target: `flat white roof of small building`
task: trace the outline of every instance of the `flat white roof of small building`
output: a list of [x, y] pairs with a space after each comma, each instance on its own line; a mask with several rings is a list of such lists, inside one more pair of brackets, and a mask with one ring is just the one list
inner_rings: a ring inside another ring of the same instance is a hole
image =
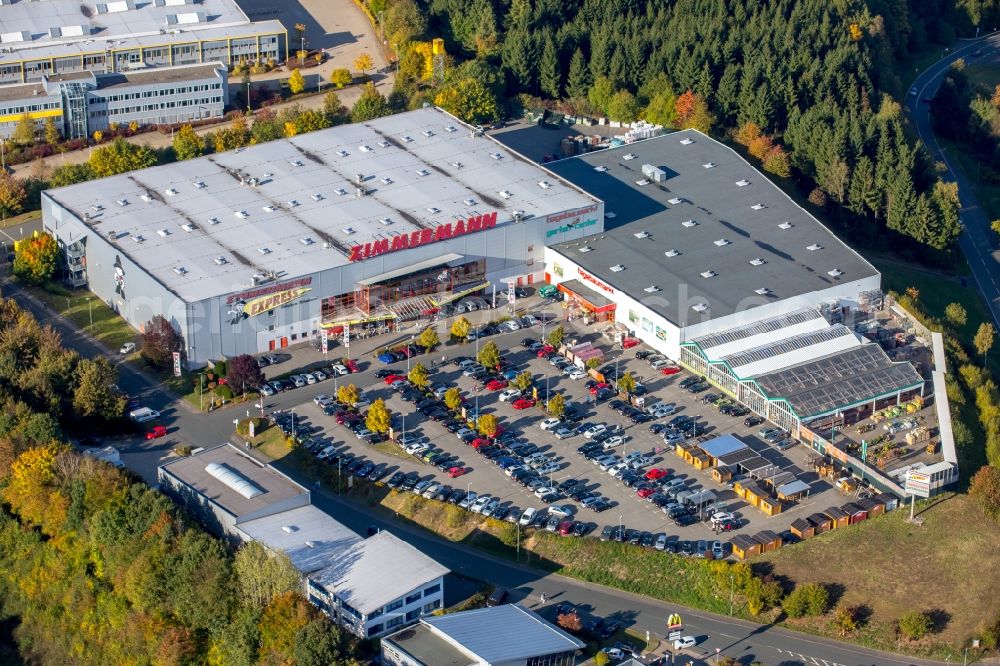
[[247, 36], [264, 33], [284, 33], [285, 29], [279, 21], [271, 20], [252, 23], [234, 0], [106, 0], [84, 4], [76, 0], [46, 0], [42, 2], [21, 0], [10, 4], [0, 5], [0, 43], [6, 51], [0, 53], [0, 63], [92, 53], [103, 53], [107, 48], [124, 49], [184, 41], [224, 39], [230, 36]]
[[[291, 279], [349, 263], [350, 247], [387, 239], [497, 211], [497, 226], [514, 223], [515, 212], [537, 217], [595, 204], [594, 198], [435, 107], [430, 107], [362, 123], [345, 125], [251, 147], [128, 173], [49, 191], [44, 194], [69, 211], [187, 303], [251, 288], [254, 275]], [[372, 275], [384, 272], [382, 262], [364, 262]], [[355, 182], [360, 173], [367, 194], [356, 197]]]
[[356, 610], [366, 615], [407, 594], [449, 573], [448, 569], [399, 538], [385, 530], [375, 535], [348, 545], [328, 567], [312, 574], [310, 578], [332, 592]]
[[308, 505], [240, 523], [236, 528], [250, 539], [260, 542], [272, 550], [284, 553], [301, 573], [306, 575], [327, 567], [346, 550], [362, 540], [359, 535], [314, 505]]

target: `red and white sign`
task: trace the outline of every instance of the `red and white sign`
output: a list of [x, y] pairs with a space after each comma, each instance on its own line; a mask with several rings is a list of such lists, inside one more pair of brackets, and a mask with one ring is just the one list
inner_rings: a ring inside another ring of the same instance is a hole
[[386, 239], [380, 239], [361, 245], [352, 246], [348, 257], [349, 261], [358, 261], [384, 254], [415, 247], [493, 228], [497, 225], [497, 211], [455, 222], [438, 225], [435, 229], [424, 229]]
[[597, 278], [596, 277], [580, 268], [578, 268], [577, 271], [581, 279], [594, 285], [598, 288], [608, 293], [612, 294], [616, 293], [614, 289]]
[[592, 213], [594, 213], [599, 209], [597, 204], [584, 208], [576, 209], [555, 214], [548, 216], [546, 224], [551, 224], [564, 221], [573, 218], [578, 218], [573, 221], [578, 221], [583, 216]]

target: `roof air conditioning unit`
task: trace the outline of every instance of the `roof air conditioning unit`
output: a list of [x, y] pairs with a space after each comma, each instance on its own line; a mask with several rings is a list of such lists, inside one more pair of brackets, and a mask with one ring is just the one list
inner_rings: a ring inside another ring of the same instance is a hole
[[701, 277], [708, 279], [717, 276], [717, 273], [711, 270], [707, 270], [700, 273]]
[[165, 190], [166, 195], [170, 196], [174, 196], [178, 194], [177, 190], [173, 188], [167, 188], [169, 189]]
[[273, 205], [269, 204], [262, 207], [262, 210], [266, 212], [274, 212], [275, 208]]
[[372, 152], [372, 148], [370, 146], [366, 145], [362, 145], [357, 149], [362, 152], [369, 153], [367, 152]]
[[464, 167], [463, 163], [459, 162], [451, 162], [450, 164], [453, 168], [460, 169]]
[[463, 200], [463, 203], [467, 206], [474, 206], [476, 202], [475, 203], [475, 199], [467, 198]]
[[434, 132], [428, 129], [426, 129], [421, 132], [423, 136], [428, 137], [428, 138], [434, 136]]
[[593, 168], [596, 172], [603, 173], [608, 171], [608, 167], [604, 165], [600, 165]]
[[131, 236], [131, 240], [136, 243], [141, 243], [145, 240], [143, 236], [138, 234], [132, 234]]
[[498, 161], [502, 159], [503, 157], [502, 153], [497, 152], [493, 152], [489, 154], [491, 158]]
[[650, 182], [648, 179], [644, 178], [636, 181], [635, 182], [636, 185], [640, 187], [644, 186], [649, 184]]
[[104, 206], [100, 204], [94, 204], [93, 206], [92, 204], [92, 209], [96, 212], [100, 212], [104, 210]]
[[380, 224], [384, 226], [388, 226], [392, 224], [392, 220], [388, 217], [383, 217], [379, 219]]
[[408, 135], [403, 135], [400, 140], [404, 143], [409, 143], [413, 141], [412, 137]]
[[237, 217], [241, 219], [245, 219], [249, 217], [248, 213], [245, 211], [239, 210], [241, 211], [235, 211], [234, 214]]
[[293, 199], [286, 202], [286, 206], [289, 208], [294, 208], [298, 206], [299, 202]]
[[425, 170], [427, 169], [417, 169], [415, 173], [419, 176], [424, 177], [429, 175], [429, 171]]
[[343, 196], [347, 194], [347, 193], [346, 189], [342, 188], [336, 188], [335, 193], [339, 196]]
[[380, 179], [380, 181], [383, 185], [387, 185], [392, 184], [393, 180], [389, 177], [384, 177]]
[[216, 225], [220, 223], [219, 219], [215, 217], [211, 217], [208, 221], [210, 225]]
[[669, 258], [675, 257], [680, 255], [680, 252], [674, 249], [671, 249], [664, 252], [664, 255]]
[[128, 205], [129, 203], [127, 199], [126, 198], [122, 198], [115, 201], [118, 205], [123, 207]]
[[260, 247], [259, 249], [258, 247], [258, 252], [262, 255], [266, 255], [271, 253], [270, 249], [266, 247]]
[[311, 199], [318, 202], [319, 201], [323, 200], [323, 195], [319, 193], [315, 193], [311, 195]]
[[307, 246], [311, 245], [315, 242], [312, 238], [308, 237], [302, 237], [304, 238], [300, 238], [300, 243]]
[[194, 183], [193, 181], [193, 186], [197, 189], [204, 189], [206, 186], [204, 182], [202, 181], [195, 181]]
[[356, 232], [354, 228], [350, 227], [346, 227], [342, 230], [345, 235], [352, 235]]
[[348, 151], [341, 149], [339, 150], [338, 150], [336, 154], [340, 157], [345, 157], [349, 155]]
[[806, 247], [806, 249], [810, 251], [818, 251], [823, 249], [822, 245], [816, 244], [812, 244]]
[[505, 190], [501, 190], [498, 194], [503, 198], [506, 199], [510, 199], [512, 195], [509, 191]]
[[281, 529], [286, 533], [290, 534], [298, 530], [298, 528], [294, 526], [286, 525], [281, 527]]
[[150, 202], [153, 200], [151, 195], [148, 193], [144, 193], [140, 195], [141, 200], [145, 202]]
[[677, 205], [683, 202], [683, 199], [679, 197], [674, 197], [668, 200], [668, 202], [672, 205]]
[[446, 132], [453, 133], [457, 131], [457, 129], [452, 125], [448, 125], [444, 127], [444, 128]]
[[222, 256], [218, 256], [214, 258], [214, 263], [217, 265], [222, 266], [228, 263], [227, 259]]
[[362, 173], [356, 173], [355, 176], [354, 183], [357, 185], [362, 185], [365, 181], [365, 175]]
[[173, 269], [174, 272], [179, 275], [184, 275], [188, 272], [186, 268], [182, 266], [178, 266]]
[[186, 223], [181, 226], [181, 228], [186, 232], [191, 232], [197, 228], [195, 224], [191, 223]]
[[632, 153], [626, 153], [622, 158], [623, 160], [628, 161], [635, 159], [636, 159], [636, 155]]
[[303, 166], [303, 165], [302, 161], [298, 160], [290, 160], [289, 164], [294, 167], [299, 167]]
[[758, 257], [759, 258], [754, 258], [749, 261], [750, 266], [760, 266], [765, 264], [767, 262], [763, 259]]
[[390, 143], [384, 139], [378, 141], [378, 145], [383, 148], [386, 148], [390, 146]]
[[620, 272], [625, 270], [625, 266], [621, 264], [618, 264], [611, 266], [610, 269], [613, 272]]
[[426, 208], [427, 212], [433, 215], [437, 214], [441, 212], [438, 208], [431, 206], [433, 207], [428, 207]]
[[166, 237], [170, 235], [170, 234], [169, 230], [165, 229], [159, 229], [157, 232], [158, 235], [162, 237]]
[[364, 187], [359, 186], [355, 188], [355, 194], [357, 198], [361, 198], [361, 197], [365, 196], [366, 192]]

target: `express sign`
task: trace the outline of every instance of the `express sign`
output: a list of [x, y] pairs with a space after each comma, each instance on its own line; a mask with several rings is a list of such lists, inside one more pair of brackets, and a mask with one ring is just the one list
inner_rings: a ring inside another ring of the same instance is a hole
[[247, 316], [252, 317], [289, 303], [300, 297], [311, 290], [310, 288], [300, 287], [252, 299], [246, 302], [243, 307], [244, 312]]
[[400, 250], [419, 246], [493, 228], [496, 226], [497, 216], [496, 211], [486, 214], [472, 217], [452, 223], [442, 224], [433, 229], [421, 229], [408, 234], [402, 234], [389, 239], [381, 239], [364, 244], [353, 246], [348, 257], [349, 261], [357, 261]]

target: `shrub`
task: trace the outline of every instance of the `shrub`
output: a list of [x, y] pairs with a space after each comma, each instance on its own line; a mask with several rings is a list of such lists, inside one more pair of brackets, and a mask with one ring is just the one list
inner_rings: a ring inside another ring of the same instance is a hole
[[789, 617], [794, 618], [809, 616], [819, 616], [826, 612], [829, 602], [829, 591], [820, 583], [808, 583], [797, 587], [782, 601], [782, 608]]
[[224, 400], [233, 400], [233, 393], [231, 389], [228, 385], [218, 385], [215, 390], [215, 394]]
[[899, 618], [898, 623], [899, 633], [904, 637], [910, 640], [918, 640], [924, 637], [931, 630], [933, 623], [931, 617], [925, 612], [913, 610], [906, 613]]
[[227, 368], [225, 360], [221, 360], [214, 363], [214, 370], [216, 375], [223, 377], [227, 375]]

